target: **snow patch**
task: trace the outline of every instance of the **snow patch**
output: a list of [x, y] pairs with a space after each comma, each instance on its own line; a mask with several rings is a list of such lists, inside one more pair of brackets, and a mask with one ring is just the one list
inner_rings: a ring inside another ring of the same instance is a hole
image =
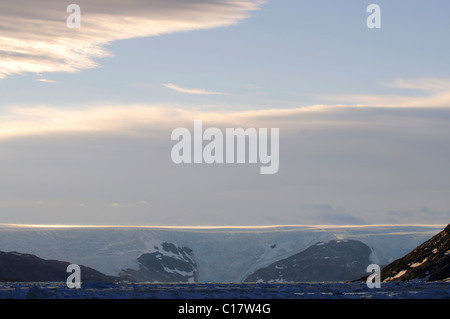
[[164, 266], [163, 268], [165, 272], [174, 274], [178, 274], [182, 276], [188, 276], [193, 278], [194, 274], [194, 271], [191, 271], [187, 272], [182, 270], [167, 268], [169, 267]]
[[401, 271], [393, 277], [394, 279], [402, 277], [407, 271], [408, 270], [403, 270]]
[[428, 257], [426, 258], [421, 262], [415, 263], [410, 266], [411, 268], [415, 268], [420, 266], [425, 263], [428, 259]]
[[391, 281], [398, 278], [402, 277], [407, 271], [408, 270], [403, 270], [399, 272], [393, 277], [386, 278], [384, 281], [386, 282]]

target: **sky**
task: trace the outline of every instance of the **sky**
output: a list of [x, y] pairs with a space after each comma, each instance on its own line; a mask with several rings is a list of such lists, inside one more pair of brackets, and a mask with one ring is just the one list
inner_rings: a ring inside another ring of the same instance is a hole
[[[415, 1], [289, 0], [165, 0], [95, 1], [19, 0], [0, 3], [0, 223], [39, 224], [212, 226], [228, 225], [371, 224], [447, 224], [450, 218], [450, 44], [447, 39], [450, 31], [450, 3], [446, 0]], [[279, 171], [266, 176], [259, 173], [260, 164], [175, 164], [171, 158], [171, 151], [176, 142], [171, 139], [172, 130], [182, 127], [193, 131], [194, 120], [202, 120], [204, 128], [279, 128]], [[80, 28], [69, 28], [67, 7], [74, 2], [81, 8]], [[367, 7], [374, 3], [379, 5], [381, 28], [369, 28]]]

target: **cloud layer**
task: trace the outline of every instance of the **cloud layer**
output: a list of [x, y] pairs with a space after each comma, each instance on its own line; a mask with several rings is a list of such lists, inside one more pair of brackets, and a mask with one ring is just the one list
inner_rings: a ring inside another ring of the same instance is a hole
[[[334, 223], [355, 223], [406, 222], [441, 223], [448, 219], [448, 178], [447, 169], [450, 157], [448, 145], [450, 109], [404, 109], [313, 106], [307, 108], [232, 112], [213, 112], [207, 109], [187, 110], [174, 106], [154, 104], [77, 107], [10, 107], [0, 123], [2, 156], [0, 162], [3, 171], [0, 187], [4, 190], [0, 208], [2, 222], [98, 224], [188, 225], [200, 224], [227, 225]], [[261, 176], [257, 165], [175, 165], [170, 156], [173, 144], [169, 132], [179, 126], [192, 130], [194, 119], [202, 119], [205, 127], [280, 127], [280, 171], [272, 176]], [[424, 206], [436, 214], [413, 213]]]
[[176, 32], [204, 29], [232, 25], [249, 16], [250, 12], [257, 9], [260, 4], [260, 0], [213, 0], [209, 1], [193, 0], [132, 0], [124, 2], [116, 0], [105, 2], [82, 0], [76, 1], [81, 9], [81, 29], [69, 29], [65, 23], [70, 14], [65, 11], [70, 2], [49, 0], [37, 1], [18, 0], [2, 2], [0, 9], [0, 78], [5, 78], [12, 75], [27, 72], [41, 73], [46, 72], [73, 72], [98, 66], [94, 59], [111, 55], [103, 48], [107, 44], [116, 40], [153, 36]]
[[221, 92], [209, 91], [204, 89], [200, 89], [184, 88], [172, 83], [162, 83], [163, 86], [170, 89], [180, 93], [192, 94], [197, 95], [222, 95], [225, 94]]
[[314, 105], [295, 108], [263, 109], [234, 111], [212, 110], [207, 105], [187, 108], [181, 105], [169, 104], [122, 104], [112, 105], [107, 103], [67, 107], [33, 105], [25, 106], [9, 106], [4, 109], [0, 118], [0, 140], [22, 137], [62, 134], [117, 134], [125, 136], [156, 137], [166, 136], [169, 132], [178, 127], [191, 127], [194, 120], [203, 120], [209, 127], [280, 128], [283, 134], [294, 134], [306, 130], [311, 131], [336, 129], [365, 131], [369, 130], [395, 133], [401, 131], [412, 136], [433, 136], [437, 138], [445, 137], [438, 131], [447, 125], [448, 108], [435, 108], [369, 107], [347, 105]]

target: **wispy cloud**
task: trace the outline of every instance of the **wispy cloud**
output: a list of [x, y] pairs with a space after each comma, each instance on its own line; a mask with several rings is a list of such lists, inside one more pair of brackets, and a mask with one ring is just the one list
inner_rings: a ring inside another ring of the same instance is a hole
[[428, 92], [435, 92], [450, 91], [450, 79], [442, 78], [420, 78], [418, 79], [408, 79], [410, 80], [402, 79], [398, 79], [390, 83], [386, 83], [386, 85], [391, 87], [416, 90], [420, 90]]
[[180, 93], [192, 94], [197, 95], [222, 95], [225, 94], [221, 92], [209, 91], [204, 89], [200, 89], [184, 88], [172, 83], [162, 83], [163, 86], [170, 89]]
[[38, 82], [49, 83], [57, 83], [57, 81], [43, 78], [39, 78], [41, 79], [37, 79]]
[[335, 104], [341, 104], [347, 106], [351, 105], [361, 107], [383, 107], [406, 108], [425, 108], [429, 107], [450, 108], [450, 79], [432, 78], [423, 78], [410, 80], [400, 79], [396, 80], [391, 83], [385, 83], [386, 86], [396, 89], [404, 89], [411, 90], [410, 94], [371, 94], [345, 94], [326, 96], [325, 98]]
[[132, 38], [153, 36], [177, 32], [213, 28], [235, 24], [248, 17], [251, 11], [258, 9], [261, 0], [213, 0], [209, 1], [197, 0], [141, 0], [97, 2], [86, 0], [80, 0], [76, 2], [81, 8], [81, 29], [68, 29], [65, 22], [69, 15], [64, 4], [57, 3], [53, 0], [43, 0], [41, 1], [14, 1], [2, 2], [0, 13], [0, 78], [5, 78], [12, 75], [27, 72], [41, 73], [48, 72], [75, 72], [85, 69], [97, 67], [97, 62], [93, 59], [111, 56], [103, 47], [113, 41]]

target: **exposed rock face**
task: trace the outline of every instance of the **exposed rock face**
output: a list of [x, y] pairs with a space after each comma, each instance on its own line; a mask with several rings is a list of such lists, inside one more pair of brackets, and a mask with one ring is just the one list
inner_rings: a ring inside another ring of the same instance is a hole
[[398, 281], [415, 280], [415, 279], [431, 281], [444, 280], [450, 278], [450, 223], [444, 230], [425, 242], [403, 257], [396, 260], [385, 267], [381, 271], [381, 277], [383, 281]]
[[129, 269], [123, 270], [120, 274], [121, 278], [132, 281], [167, 282], [193, 282], [197, 281], [197, 265], [194, 259], [192, 250], [186, 247], [178, 247], [171, 243], [163, 242], [160, 247], [155, 247], [156, 251], [151, 253], [145, 253], [138, 257], [139, 270]]
[[[0, 281], [27, 282], [37, 282], [66, 281], [70, 273], [66, 272], [69, 262], [53, 260], [46, 260], [31, 254], [24, 254], [16, 252], [0, 252]], [[101, 282], [113, 281], [119, 278], [105, 275], [91, 268], [80, 265], [81, 275], [81, 282], [92, 282], [94, 281]]]
[[326, 242], [319, 242], [303, 251], [288, 258], [275, 262], [268, 266], [258, 270], [245, 279], [246, 282], [319, 282], [342, 281], [352, 280], [365, 273], [367, 266], [371, 263], [369, 257], [371, 253], [371, 249], [362, 242], [354, 240], [334, 240]]

